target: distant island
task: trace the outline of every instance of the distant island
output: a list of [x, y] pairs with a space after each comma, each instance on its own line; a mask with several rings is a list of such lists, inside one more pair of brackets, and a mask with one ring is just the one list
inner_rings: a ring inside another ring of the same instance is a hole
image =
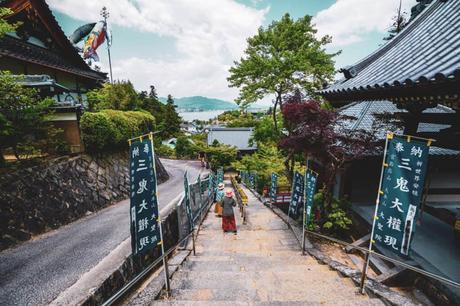
[[[232, 102], [222, 100], [218, 99], [201, 96], [192, 96], [190, 97], [174, 98], [175, 105], [177, 105], [178, 111], [183, 112], [209, 111], [216, 110], [230, 110], [237, 109], [238, 105]], [[167, 98], [163, 97], [158, 98], [162, 103], [166, 103]]]

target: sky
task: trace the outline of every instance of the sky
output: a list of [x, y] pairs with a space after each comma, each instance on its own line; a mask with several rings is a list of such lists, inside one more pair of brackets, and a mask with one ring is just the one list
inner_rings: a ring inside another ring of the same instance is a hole
[[[170, 94], [176, 97], [193, 96], [198, 95], [232, 101], [238, 96], [238, 89], [229, 87], [226, 79], [229, 75], [228, 71], [235, 61], [240, 59], [246, 47], [246, 39], [255, 34], [260, 26], [266, 26], [286, 13], [295, 18], [311, 15], [319, 36], [328, 35], [332, 36], [332, 43], [325, 48], [330, 53], [342, 50], [341, 54], [335, 58], [336, 69], [353, 64], [373, 51], [381, 45], [399, 5], [399, 0], [140, 0], [46, 0], [65, 33], [69, 36], [79, 25], [100, 20], [100, 9], [105, 5], [110, 12], [109, 23], [114, 41], [111, 48], [113, 73], [114, 79], [130, 79], [137, 90], [146, 90], [153, 84], [161, 97]], [[108, 71], [107, 51], [105, 45], [96, 50], [100, 56], [103, 71]], [[410, 15], [410, 9], [417, 0], [402, 0], [402, 9]], [[267, 97], [260, 103], [269, 104], [272, 97]]]

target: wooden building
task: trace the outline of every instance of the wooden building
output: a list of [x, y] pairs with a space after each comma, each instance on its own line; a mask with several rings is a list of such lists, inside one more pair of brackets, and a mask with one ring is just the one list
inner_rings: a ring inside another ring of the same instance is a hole
[[[400, 126], [392, 131], [405, 134], [434, 139], [434, 146], [430, 148], [430, 152], [425, 199], [421, 206], [413, 247], [413, 260], [424, 269], [460, 283], [460, 247], [460, 241], [456, 238], [454, 226], [456, 220], [460, 219], [460, 43], [459, 35], [460, 23], [460, 1], [452, 0], [423, 1], [424, 9], [397, 35], [377, 50], [355, 64], [341, 69], [344, 78], [318, 92], [343, 114], [356, 117], [353, 128], [370, 130], [377, 117], [384, 114], [390, 115]], [[354, 210], [369, 227], [372, 222], [383, 153], [353, 162], [344, 169], [337, 179], [336, 196], [348, 195], [352, 202]], [[383, 143], [385, 136], [385, 126], [379, 136]], [[460, 290], [455, 293], [460, 297]]]
[[24, 85], [36, 88], [41, 95], [54, 97], [56, 104], [54, 108], [54, 124], [59, 128], [63, 129], [65, 138], [73, 152], [79, 152], [83, 150], [80, 137], [79, 118], [86, 102], [86, 91], [97, 87], [108, 78], [105, 73], [92, 70], [86, 63], [68, 39], [57, 22], [51, 10], [44, 0], [0, 0], [0, 5], [11, 9], [13, 13], [6, 18], [10, 22], [21, 22], [15, 33], [9, 33], [0, 39], [0, 70], [7, 70], [17, 75], [25, 75]]

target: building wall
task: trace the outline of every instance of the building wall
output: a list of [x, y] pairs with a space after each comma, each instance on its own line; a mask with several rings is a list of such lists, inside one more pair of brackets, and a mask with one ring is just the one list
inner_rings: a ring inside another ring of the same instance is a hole
[[[75, 120], [61, 120], [53, 121], [53, 125], [57, 128], [63, 130], [63, 137], [66, 142], [69, 146], [72, 153], [76, 153], [83, 152], [84, 148], [83, 144], [81, 140], [81, 135], [79, 126], [78, 122], [75, 117]], [[70, 113], [70, 115], [75, 115], [75, 113]]]

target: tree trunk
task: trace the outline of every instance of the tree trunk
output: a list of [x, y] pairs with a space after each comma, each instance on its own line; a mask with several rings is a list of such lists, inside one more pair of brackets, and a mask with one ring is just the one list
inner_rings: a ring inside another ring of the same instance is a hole
[[273, 114], [272, 112], [274, 124], [274, 128], [277, 133], [278, 129], [277, 120], [276, 113], [278, 101], [278, 99], [276, 99], [275, 102], [273, 109]]
[[290, 184], [291, 186], [292, 184], [292, 178], [293, 174], [291, 168], [292, 170], [292, 162], [294, 153], [291, 151], [286, 158], [284, 162], [285, 168], [286, 177], [287, 177]]

